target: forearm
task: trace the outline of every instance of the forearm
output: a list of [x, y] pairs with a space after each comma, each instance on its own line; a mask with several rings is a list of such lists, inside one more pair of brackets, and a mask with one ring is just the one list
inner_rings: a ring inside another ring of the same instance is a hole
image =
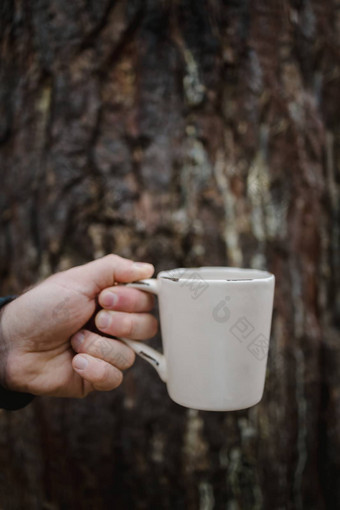
[[[34, 397], [33, 395], [26, 393], [17, 392], [8, 390], [5, 387], [5, 382], [2, 380], [0, 380], [0, 408], [8, 410], [16, 410], [24, 407], [32, 401]], [[2, 336], [1, 319], [1, 308], [11, 301], [16, 297], [14, 296], [7, 296], [9, 297], [0, 298], [0, 357], [4, 356], [6, 351], [6, 346], [3, 344], [4, 340]], [[1, 365], [4, 359], [0, 359], [0, 367]]]

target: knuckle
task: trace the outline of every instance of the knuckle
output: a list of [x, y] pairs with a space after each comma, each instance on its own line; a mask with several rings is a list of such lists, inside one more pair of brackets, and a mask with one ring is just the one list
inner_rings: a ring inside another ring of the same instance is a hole
[[112, 376], [111, 371], [112, 373], [112, 368], [107, 362], [103, 363], [103, 366], [100, 377], [100, 382], [102, 383], [106, 383], [110, 380]]
[[101, 372], [101, 374], [97, 381], [97, 386], [107, 390], [113, 389], [119, 386], [123, 379], [123, 374], [118, 368], [114, 367], [108, 363], [105, 363]]
[[129, 352], [128, 359], [128, 366], [127, 368], [131, 367], [135, 362], [136, 358], [136, 353], [131, 349], [129, 349], [128, 354]]
[[122, 329], [123, 331], [123, 335], [130, 337], [133, 335], [135, 327], [132, 317], [131, 317], [128, 316], [123, 319]]
[[99, 342], [100, 338], [96, 334], [90, 333], [87, 337], [85, 347], [88, 354], [94, 354], [98, 352], [99, 348]]
[[114, 267], [118, 267], [116, 266], [120, 263], [121, 259], [122, 258], [117, 255], [112, 253], [104, 256], [103, 259], [107, 261], [108, 263]]
[[112, 351], [112, 346], [109, 340], [102, 338], [100, 338], [97, 343], [97, 354], [102, 357], [107, 358], [109, 357]]
[[125, 263], [124, 262], [126, 259], [116, 254], [109, 254], [107, 256], [112, 264], [113, 265], [117, 267], [119, 264], [120, 266]]
[[135, 354], [133, 350], [131, 349], [125, 349], [121, 351], [120, 351], [118, 355], [117, 356], [117, 362], [120, 366], [122, 369], [126, 369], [130, 367], [134, 364], [135, 360]]
[[107, 386], [109, 386], [109, 389], [113, 389], [118, 387], [122, 382], [123, 378], [123, 375], [121, 371], [117, 368], [112, 368], [111, 366], [111, 371], [110, 375], [107, 379], [107, 382], [108, 380]]
[[103, 258], [105, 258], [110, 261], [114, 262], [117, 261], [118, 257], [119, 258], [116, 254], [111, 253], [107, 255]]
[[92, 346], [89, 353], [100, 359], [110, 362], [115, 359], [115, 354], [116, 348], [113, 341], [109, 339], [104, 337], [96, 336], [92, 343]]
[[116, 370], [116, 375], [114, 385], [114, 387], [118, 387], [121, 384], [123, 380], [123, 375], [121, 371], [117, 369]]
[[109, 384], [109, 382], [111, 378], [111, 369], [110, 365], [104, 362], [102, 362], [100, 368], [98, 366], [97, 374], [96, 372], [95, 382], [96, 388], [101, 389], [106, 389]]
[[130, 299], [131, 299], [131, 309], [133, 310], [137, 310], [139, 308], [140, 302], [141, 301], [140, 296], [138, 292], [138, 291], [135, 293], [133, 293]]

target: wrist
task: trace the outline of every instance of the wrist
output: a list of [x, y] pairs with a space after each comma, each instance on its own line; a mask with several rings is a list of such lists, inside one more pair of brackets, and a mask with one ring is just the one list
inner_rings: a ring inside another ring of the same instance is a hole
[[3, 318], [6, 305], [15, 299], [15, 296], [9, 296], [5, 298], [0, 298], [0, 408], [8, 410], [17, 410], [27, 405], [33, 400], [34, 396], [28, 393], [17, 392], [7, 388], [6, 375], [6, 362], [8, 355], [9, 348], [8, 341], [5, 336], [3, 324]]
[[0, 300], [0, 384], [3, 388], [7, 389], [6, 376], [6, 361], [8, 357], [9, 349], [9, 344], [6, 336], [4, 324], [4, 315], [6, 307], [10, 302], [14, 300], [16, 296], [9, 296], [5, 297], [1, 297]]
[[14, 297], [2, 299], [0, 314], [0, 385], [6, 390], [16, 392], [27, 392], [25, 381], [23, 366], [23, 354], [20, 350], [17, 339], [21, 336], [15, 333], [16, 327], [18, 311], [18, 307]]

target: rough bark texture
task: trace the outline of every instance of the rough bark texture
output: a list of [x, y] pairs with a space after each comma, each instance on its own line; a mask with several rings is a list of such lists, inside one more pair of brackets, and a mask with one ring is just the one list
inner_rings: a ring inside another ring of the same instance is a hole
[[265, 394], [261, 404], [247, 411], [228, 413], [195, 412], [173, 404], [153, 369], [140, 360], [126, 374], [122, 388], [109, 394], [94, 394], [82, 401], [38, 398], [28, 409], [14, 413], [0, 412], [0, 507], [6, 509], [114, 508], [119, 509], [333, 509], [340, 506], [339, 477], [339, 441], [340, 393], [339, 369], [340, 285], [339, 257], [340, 147], [340, 3], [336, 0], [226, 1], [218, 0], [0, 0], [0, 151], [2, 188], [0, 198], [0, 264], [1, 294], [14, 293], [54, 272], [110, 252], [155, 263], [157, 270], [179, 266], [234, 265], [267, 268], [277, 275], [276, 301]]

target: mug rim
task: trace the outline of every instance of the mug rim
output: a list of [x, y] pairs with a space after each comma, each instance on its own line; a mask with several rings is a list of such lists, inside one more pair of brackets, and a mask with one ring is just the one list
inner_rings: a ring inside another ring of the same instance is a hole
[[[229, 279], [224, 277], [216, 278], [203, 277], [206, 282], [244, 282], [265, 281], [269, 281], [275, 278], [274, 274], [264, 270], [249, 268], [245, 268], [226, 266], [201, 266], [197, 267], [186, 267], [188, 268], [180, 267], [162, 271], [158, 273], [157, 278], [167, 279], [174, 281], [189, 281], [195, 279], [194, 275], [195, 271], [199, 273], [205, 271], [210, 272], [217, 271], [234, 272], [238, 272], [246, 274], [253, 273], [254, 277], [244, 278], [231, 278]], [[192, 273], [186, 277], [182, 275], [178, 276], [175, 274], [181, 271]]]

